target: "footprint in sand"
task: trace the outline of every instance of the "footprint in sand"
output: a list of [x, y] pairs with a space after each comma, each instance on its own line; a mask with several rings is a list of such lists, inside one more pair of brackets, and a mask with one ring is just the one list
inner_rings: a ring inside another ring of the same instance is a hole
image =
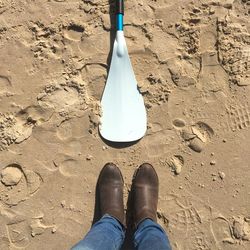
[[202, 111], [196, 110], [195, 111], [192, 118], [197, 121], [203, 121], [212, 123], [217, 124], [215, 128], [217, 132], [221, 134], [225, 134], [242, 130], [250, 128], [250, 108], [249, 104], [242, 102], [229, 100], [226, 105], [218, 105], [214, 106], [214, 103], [206, 106], [207, 109]]
[[23, 109], [18, 112], [17, 117], [20, 119], [18, 120], [23, 120], [24, 122], [36, 125], [40, 125], [45, 122], [49, 120], [53, 114], [53, 110], [51, 109], [45, 109], [38, 105], [32, 105]]
[[[225, 249], [224, 240], [233, 240], [230, 233], [230, 226], [226, 219], [215, 209], [192, 194], [184, 191], [184, 192], [181, 196], [172, 194], [159, 199], [159, 206], [162, 210], [158, 212], [159, 223], [168, 231], [175, 230], [175, 235], [172, 235], [172, 242], [176, 242], [180, 249], [203, 249], [201, 250], [210, 249]], [[179, 235], [184, 236], [180, 241]]]
[[67, 121], [63, 121], [65, 122], [61, 123], [57, 130], [57, 137], [61, 140], [66, 140], [72, 137], [73, 132], [72, 130], [71, 123]]
[[179, 131], [182, 138], [192, 150], [199, 153], [203, 151], [206, 145], [206, 144], [210, 142], [214, 134], [214, 131], [207, 123], [200, 121], [190, 126], [187, 126], [186, 121], [180, 118], [177, 118], [172, 121], [173, 127]]
[[248, 105], [249, 104], [232, 104], [227, 107], [228, 124], [232, 132], [248, 128], [250, 127], [250, 109]]
[[220, 215], [212, 220], [212, 231], [217, 245], [219, 246], [223, 244], [224, 243], [234, 244], [235, 242], [235, 241], [232, 237], [232, 229], [229, 220], [227, 220], [224, 216]]
[[29, 238], [30, 238], [29, 227], [27, 220], [27, 218], [16, 211], [12, 211], [14, 209], [6, 208], [0, 204], [0, 208], [1, 224], [2, 227], [0, 227], [1, 232], [0, 237], [0, 249], [10, 249], [10, 246], [16, 248], [24, 248], [28, 246], [30, 241]]
[[8, 205], [16, 205], [22, 201], [26, 200], [30, 196], [36, 193], [39, 189], [42, 179], [38, 174], [32, 171], [28, 170], [23, 171], [22, 167], [16, 163], [12, 163], [4, 168], [1, 172], [0, 179], [0, 201]]
[[168, 69], [171, 75], [172, 80], [177, 87], [181, 89], [185, 89], [195, 85], [197, 84], [197, 80], [196, 80], [199, 73], [199, 67], [200, 69], [199, 61], [196, 59], [185, 60], [177, 59], [176, 57], [172, 59], [171, 60], [170, 64], [169, 69]]
[[48, 106], [54, 108], [55, 110], [59, 110], [63, 107], [71, 106], [76, 104], [80, 102], [79, 101], [78, 91], [76, 88], [66, 87], [65, 85], [64, 89], [62, 86], [54, 86], [54, 87], [47, 91], [47, 93], [42, 93], [42, 94], [38, 96], [38, 101], [41, 106]]
[[[57, 136], [59, 140], [64, 141], [72, 140], [77, 138], [77, 139], [88, 136], [89, 134], [89, 117], [87, 114], [81, 117], [75, 117], [71, 119], [63, 121], [58, 127], [56, 133]], [[81, 126], [78, 125], [81, 124]]]
[[199, 75], [199, 83], [198, 87], [206, 91], [216, 92], [229, 89], [228, 88], [228, 76], [227, 74], [218, 61], [218, 57], [217, 52], [203, 52], [201, 58], [202, 65], [201, 67], [201, 71]]
[[190, 127], [191, 128], [192, 134], [196, 136], [194, 138], [190, 140], [189, 145], [189, 146], [192, 150], [196, 152], [200, 152], [204, 149], [205, 145], [209, 142], [214, 134], [214, 132], [212, 128], [207, 124], [203, 122], [199, 122]]
[[[138, 73], [138, 84], [139, 90], [143, 96], [146, 108], [149, 109], [155, 107], [164, 106], [168, 102], [172, 87], [166, 79], [166, 75], [162, 74], [162, 72], [166, 72], [166, 69], [153, 66], [158, 65], [156, 60], [152, 52], [142, 53], [136, 52], [133, 56], [135, 62], [133, 66]], [[141, 67], [142, 63], [144, 66], [143, 68]]]
[[[30, 22], [29, 28], [30, 32], [33, 36], [32, 42], [27, 44], [27, 42], [26, 41], [26, 46], [31, 48], [30, 49], [33, 53], [35, 58], [42, 61], [48, 61], [46, 60], [56, 59], [61, 60], [62, 58], [62, 54], [65, 48], [65, 44], [64, 44], [62, 35], [61, 34], [61, 27], [58, 27], [58, 25], [51, 24], [47, 24], [40, 21], [39, 23], [35, 22]], [[31, 72], [33, 71], [31, 68]]]
[[41, 216], [39, 216], [35, 218], [32, 218], [30, 225], [29, 224], [31, 231], [31, 236], [34, 237], [37, 235], [40, 235], [44, 233], [46, 229], [52, 229], [52, 233], [54, 229], [55, 230], [56, 230], [56, 226], [54, 225], [45, 225], [43, 222], [43, 215]]
[[199, 139], [205, 143], [206, 142], [210, 141], [212, 137], [214, 134], [214, 132], [212, 128], [207, 124], [203, 122], [198, 122], [192, 126], [191, 127], [193, 134], [195, 134]]
[[166, 153], [177, 149], [178, 145], [175, 145], [177, 144], [172, 142], [176, 140], [177, 140], [177, 136], [175, 132], [171, 130], [165, 130], [162, 129], [162, 130], [150, 133], [144, 138], [143, 143], [145, 150], [144, 152], [146, 157], [154, 158], [155, 157], [163, 157], [167, 154]]
[[242, 244], [243, 240], [245, 242], [249, 242], [250, 240], [250, 219], [241, 215], [236, 217], [231, 220], [226, 219], [226, 218], [221, 215], [220, 215], [212, 221], [212, 229], [218, 245], [222, 247], [222, 244]]
[[100, 100], [102, 95], [103, 89], [103, 85], [106, 81], [107, 73], [107, 66], [103, 64], [99, 63], [87, 63], [83, 68], [81, 72], [82, 78], [86, 83], [89, 83], [86, 86], [89, 95], [97, 101], [98, 100]]
[[175, 174], [178, 175], [180, 174], [184, 165], [184, 158], [180, 155], [175, 155], [168, 161], [167, 165], [168, 163], [168, 165]]
[[77, 81], [73, 81], [69, 83], [52, 85], [48, 85], [37, 97], [38, 102], [41, 107], [45, 109], [51, 109], [55, 111], [64, 116], [72, 117], [74, 113], [78, 113], [87, 109], [88, 107], [88, 96], [85, 87], [84, 83]]
[[20, 143], [29, 138], [32, 132], [32, 130], [33, 124], [27, 124], [21, 119], [13, 114], [8, 114], [10, 113], [0, 114], [0, 151], [6, 150], [11, 144], [16, 143]]
[[23, 221], [7, 224], [7, 230], [8, 234], [9, 242], [17, 248], [26, 248], [29, 244], [30, 242], [28, 230], [29, 226], [27, 220], [23, 220]]
[[51, 109], [44, 109], [39, 106], [33, 105], [25, 108], [16, 113], [0, 113], [0, 151], [6, 150], [10, 145], [15, 143], [17, 144], [21, 143], [26, 140], [32, 135], [33, 127], [49, 120], [53, 113]]
[[81, 167], [81, 165], [79, 161], [68, 155], [62, 154], [58, 154], [54, 160], [53, 159], [54, 164], [58, 167], [60, 172], [63, 176], [68, 177], [77, 176]]
[[65, 176], [77, 176], [79, 167], [79, 164], [77, 160], [72, 159], [68, 159], [64, 161], [59, 165], [60, 172]]
[[180, 130], [180, 134], [183, 139], [192, 150], [199, 153], [203, 151], [206, 145], [206, 144], [210, 142], [214, 134], [214, 130], [206, 123], [200, 121], [190, 126], [186, 126], [186, 125], [185, 121], [179, 118], [173, 120], [173, 124], [176, 129]]
[[75, 24], [70, 24], [64, 32], [64, 37], [67, 39], [74, 41], [81, 41], [81, 38], [85, 29], [84, 28], [83, 26]]
[[[50, 225], [44, 224], [43, 216], [44, 217], [43, 213], [39, 213], [39, 214], [30, 218], [30, 214], [28, 217], [15, 211], [0, 206], [0, 213], [2, 217], [2, 221], [5, 227], [0, 238], [0, 247], [2, 241], [6, 241], [4, 242], [5, 246], [10, 245], [15, 248], [26, 248], [30, 244], [31, 238], [44, 233], [48, 229], [54, 233], [56, 229], [56, 224]], [[6, 248], [0, 248], [3, 249], [8, 249]]]
[[10, 249], [10, 242], [8, 238], [9, 237], [3, 236], [1, 236], [0, 239], [0, 249]]
[[6, 95], [7, 93], [7, 95], [11, 94], [12, 84], [10, 78], [6, 76], [2, 75], [0, 75], [0, 97]]
[[250, 241], [250, 218], [248, 217], [239, 216], [236, 218], [234, 218], [232, 229], [233, 234], [234, 238], [240, 241]]
[[174, 119], [172, 123], [173, 123], [174, 127], [178, 128], [176, 129], [181, 129], [186, 126], [186, 124], [185, 120], [184, 120], [180, 118], [175, 118], [177, 119]]

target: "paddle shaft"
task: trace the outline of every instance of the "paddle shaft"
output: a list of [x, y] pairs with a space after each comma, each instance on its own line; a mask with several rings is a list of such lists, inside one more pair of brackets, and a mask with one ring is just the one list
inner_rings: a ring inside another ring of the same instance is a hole
[[118, 27], [116, 27], [118, 31], [122, 31], [123, 29], [123, 23], [124, 7], [124, 0], [116, 0], [116, 26]]

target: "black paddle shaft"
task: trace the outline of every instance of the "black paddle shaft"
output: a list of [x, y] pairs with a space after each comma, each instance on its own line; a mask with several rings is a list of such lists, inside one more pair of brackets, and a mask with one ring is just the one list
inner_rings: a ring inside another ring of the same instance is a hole
[[124, 15], [124, 0], [116, 0], [116, 14], [120, 14]]

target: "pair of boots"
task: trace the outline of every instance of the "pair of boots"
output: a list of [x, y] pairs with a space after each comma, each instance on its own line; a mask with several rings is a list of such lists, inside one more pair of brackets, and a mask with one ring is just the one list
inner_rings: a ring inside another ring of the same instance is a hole
[[[144, 163], [137, 169], [134, 175], [131, 191], [132, 193], [132, 206], [131, 211], [133, 211], [133, 218], [134, 226], [137, 227], [139, 223], [146, 219], [151, 219], [156, 222], [157, 220], [158, 189], [159, 183], [157, 174], [154, 168], [149, 163]], [[123, 189], [124, 183], [122, 175], [119, 169], [115, 164], [111, 163], [107, 163], [101, 171], [98, 182], [100, 210], [101, 216], [107, 214], [115, 218], [125, 227], [125, 218], [123, 198]]]

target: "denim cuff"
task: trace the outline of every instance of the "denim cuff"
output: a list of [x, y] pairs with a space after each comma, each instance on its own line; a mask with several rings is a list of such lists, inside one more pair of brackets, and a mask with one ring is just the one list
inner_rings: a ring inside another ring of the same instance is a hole
[[121, 227], [121, 229], [124, 233], [126, 230], [125, 226], [121, 223], [121, 222], [111, 215], [107, 214], [104, 214], [101, 218], [101, 219], [108, 218], [112, 219], [113, 220], [115, 225]]

